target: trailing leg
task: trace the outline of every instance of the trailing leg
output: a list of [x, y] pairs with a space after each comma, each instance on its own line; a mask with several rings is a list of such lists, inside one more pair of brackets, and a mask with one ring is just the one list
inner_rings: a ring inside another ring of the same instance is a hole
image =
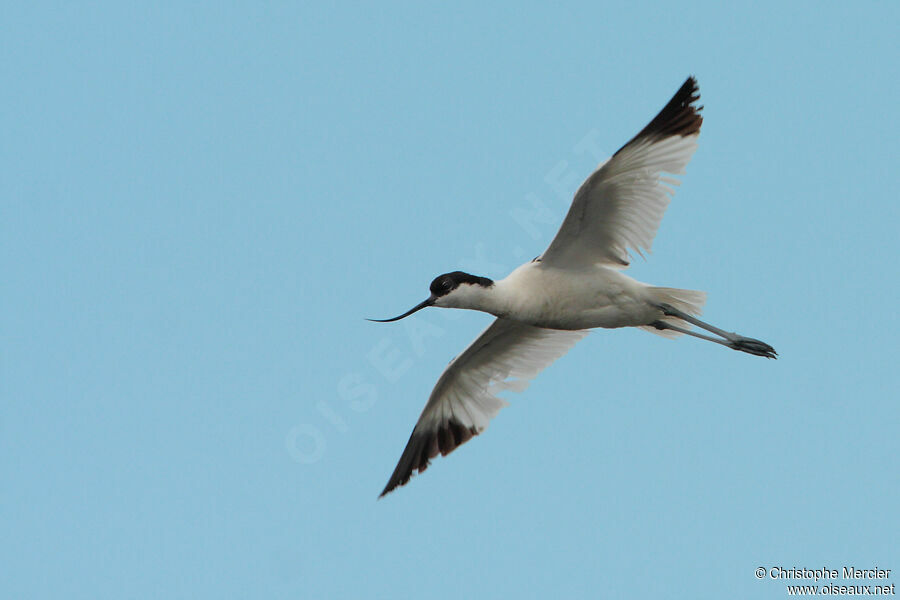
[[723, 330], [700, 320], [667, 304], [661, 304], [660, 308], [666, 316], [674, 317], [713, 333], [723, 339], [719, 339], [697, 333], [664, 321], [655, 321], [652, 325], [658, 329], [668, 329], [724, 345], [732, 349], [768, 358], [776, 358], [777, 354], [773, 347], [759, 340]]

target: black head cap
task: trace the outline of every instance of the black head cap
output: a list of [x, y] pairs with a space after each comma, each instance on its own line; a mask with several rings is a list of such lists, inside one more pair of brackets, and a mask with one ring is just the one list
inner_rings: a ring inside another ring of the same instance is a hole
[[491, 287], [494, 282], [488, 278], [476, 276], [460, 271], [456, 271], [441, 275], [434, 279], [430, 286], [430, 291], [434, 297], [440, 297], [445, 295], [456, 289], [459, 285], [464, 283], [478, 285], [485, 287]]

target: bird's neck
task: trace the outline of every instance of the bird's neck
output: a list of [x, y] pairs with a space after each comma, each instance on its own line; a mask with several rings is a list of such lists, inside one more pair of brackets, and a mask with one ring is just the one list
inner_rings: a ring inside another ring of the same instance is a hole
[[446, 307], [476, 310], [489, 313], [498, 316], [504, 316], [509, 313], [510, 307], [508, 292], [505, 286], [500, 285], [501, 281], [489, 286], [468, 285], [455, 291], [453, 295], [447, 300]]

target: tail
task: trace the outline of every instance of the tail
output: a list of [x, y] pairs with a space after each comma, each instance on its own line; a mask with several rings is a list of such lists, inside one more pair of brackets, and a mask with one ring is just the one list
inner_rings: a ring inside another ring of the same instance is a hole
[[[648, 291], [652, 300], [661, 304], [667, 304], [689, 315], [697, 316], [702, 313], [702, 308], [706, 300], [706, 293], [702, 291], [660, 287], [648, 287]], [[641, 328], [666, 338], [674, 338], [683, 334], [667, 329], [658, 329], [653, 326], [645, 326]], [[666, 316], [658, 319], [684, 328], [690, 328], [691, 324], [675, 317]]]

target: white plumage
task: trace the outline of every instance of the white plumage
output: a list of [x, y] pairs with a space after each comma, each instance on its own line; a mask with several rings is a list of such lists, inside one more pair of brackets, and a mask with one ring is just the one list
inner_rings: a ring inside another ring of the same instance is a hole
[[644, 250], [649, 251], [675, 186], [681, 184], [676, 178], [662, 177], [662, 173], [683, 174], [686, 166], [696, 150], [698, 134], [683, 137], [675, 136], [656, 142], [645, 140], [630, 143], [598, 168], [582, 185], [576, 193], [571, 208], [559, 231], [542, 257], [543, 262], [563, 268], [601, 264], [627, 266], [629, 262], [628, 248], [642, 255]]
[[[406, 313], [388, 321], [398, 320], [428, 306], [480, 310], [498, 317], [465, 351], [451, 362], [440, 377], [412, 433], [410, 439], [382, 495], [407, 482], [414, 472], [426, 470], [432, 457], [447, 454], [482, 431], [506, 403], [495, 394], [502, 389], [522, 390], [538, 373], [569, 350], [591, 328], [637, 326], [668, 337], [687, 334], [751, 354], [775, 358], [775, 350], [766, 343], [722, 330], [697, 319], [705, 300], [705, 292], [651, 286], [635, 280], [620, 271], [629, 265], [631, 250], [641, 255], [649, 249], [678, 180], [664, 174], [681, 175], [696, 149], [702, 118], [695, 103], [699, 98], [696, 81], [691, 77], [652, 121], [627, 144], [589, 176], [576, 193], [567, 216], [547, 250], [534, 261], [520, 266], [499, 282], [461, 272], [443, 274], [432, 282], [430, 297]], [[689, 330], [694, 324], [718, 336], [712, 337]]]

